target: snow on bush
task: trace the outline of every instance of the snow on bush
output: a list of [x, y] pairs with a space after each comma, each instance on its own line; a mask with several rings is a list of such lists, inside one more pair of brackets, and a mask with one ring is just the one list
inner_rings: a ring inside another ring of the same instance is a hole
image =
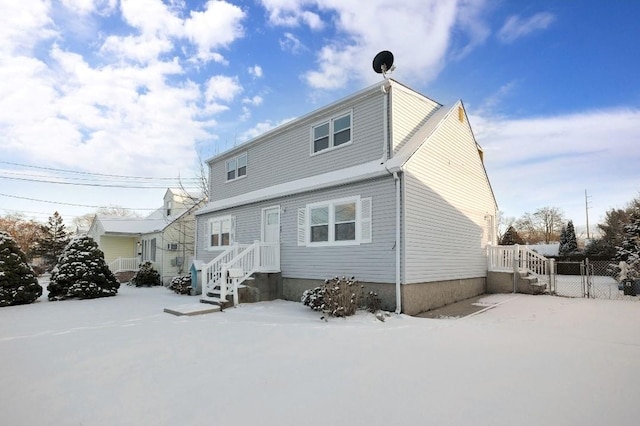
[[192, 288], [192, 283], [191, 274], [186, 275], [174, 277], [171, 281], [168, 288], [174, 291], [175, 293], [180, 294], [190, 295]]
[[381, 300], [375, 292], [370, 292], [365, 296], [363, 296], [363, 286], [357, 281], [353, 277], [349, 279], [336, 277], [332, 279], [326, 280], [322, 286], [304, 291], [301, 301], [305, 306], [309, 306], [311, 309], [322, 312], [330, 316], [339, 317], [345, 317], [353, 315], [359, 308], [363, 308], [373, 313], [379, 310], [381, 305]]
[[148, 287], [153, 286], [158, 286], [162, 284], [161, 278], [159, 273], [153, 266], [151, 262], [147, 261], [141, 265], [139, 269], [136, 273], [131, 280], [131, 284], [137, 287], [146, 286]]
[[31, 303], [41, 296], [43, 291], [32, 268], [28, 265], [26, 257], [14, 239], [6, 233], [0, 231], [0, 307], [5, 306]]
[[57, 264], [53, 270], [48, 288], [49, 294], [49, 300], [61, 300], [69, 298], [78, 298], [85, 299], [112, 296], [116, 295], [120, 284], [114, 275], [109, 269], [105, 261], [103, 252], [98, 247], [97, 243], [90, 236], [80, 236], [71, 240], [60, 256]]

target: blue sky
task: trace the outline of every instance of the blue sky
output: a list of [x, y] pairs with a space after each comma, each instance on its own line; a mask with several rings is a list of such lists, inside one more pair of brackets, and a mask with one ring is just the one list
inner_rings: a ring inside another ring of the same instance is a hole
[[640, 1], [512, 1], [506, 0], [416, 1], [296, 0], [217, 1], [143, 0], [0, 0], [0, 15], [9, 18], [0, 30], [0, 215], [19, 212], [43, 221], [57, 209], [69, 224], [74, 217], [95, 211], [95, 206], [117, 205], [145, 212], [160, 205], [164, 191], [180, 175], [186, 183], [198, 171], [198, 157], [206, 159], [267, 130], [381, 80], [371, 69], [372, 56], [382, 50], [392, 50], [397, 68], [392, 77], [443, 104], [464, 100], [477, 140], [485, 150], [485, 164], [501, 211], [509, 218], [547, 206], [558, 207], [579, 227], [585, 223], [585, 188], [589, 194], [589, 221], [594, 226], [609, 208], [622, 207], [640, 193], [640, 84], [637, 79]]

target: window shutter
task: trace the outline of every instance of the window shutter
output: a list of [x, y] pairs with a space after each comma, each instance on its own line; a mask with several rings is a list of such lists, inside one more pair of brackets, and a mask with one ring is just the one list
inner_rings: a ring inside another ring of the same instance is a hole
[[206, 230], [205, 231], [205, 239], [204, 246], [207, 248], [211, 248], [211, 219], [208, 219], [205, 225]]
[[229, 245], [233, 245], [235, 243], [236, 239], [236, 232], [235, 234], [236, 226], [236, 218], [235, 216], [231, 216], [230, 218]]
[[298, 208], [297, 223], [297, 242], [298, 246], [306, 246], [306, 207]]
[[360, 201], [360, 243], [372, 243], [372, 197], [367, 198], [362, 198]]

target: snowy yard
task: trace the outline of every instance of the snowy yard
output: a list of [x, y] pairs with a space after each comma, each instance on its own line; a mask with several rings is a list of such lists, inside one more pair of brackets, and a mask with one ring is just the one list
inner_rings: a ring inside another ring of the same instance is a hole
[[428, 319], [394, 315], [383, 322], [364, 312], [351, 319], [319, 320], [319, 314], [297, 303], [280, 301], [245, 305], [216, 313], [192, 317], [178, 317], [163, 313], [163, 309], [196, 300], [174, 294], [163, 288], [135, 288], [123, 286], [116, 297], [93, 300], [41, 301], [31, 305], [0, 308], [0, 359], [2, 363], [2, 386], [0, 390], [0, 425], [419, 425], [423, 424], [530, 425], [637, 425], [640, 411], [640, 302], [578, 299], [544, 296], [489, 295], [482, 303], [505, 302], [481, 314], [461, 319]]

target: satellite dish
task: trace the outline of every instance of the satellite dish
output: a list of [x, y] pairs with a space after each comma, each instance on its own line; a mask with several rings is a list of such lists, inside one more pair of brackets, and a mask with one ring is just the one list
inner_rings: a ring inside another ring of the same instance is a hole
[[393, 63], [394, 59], [393, 54], [389, 51], [381, 51], [374, 57], [373, 62], [373, 68], [376, 73], [380, 73], [384, 75], [388, 72], [393, 71], [394, 67], [393, 68]]

